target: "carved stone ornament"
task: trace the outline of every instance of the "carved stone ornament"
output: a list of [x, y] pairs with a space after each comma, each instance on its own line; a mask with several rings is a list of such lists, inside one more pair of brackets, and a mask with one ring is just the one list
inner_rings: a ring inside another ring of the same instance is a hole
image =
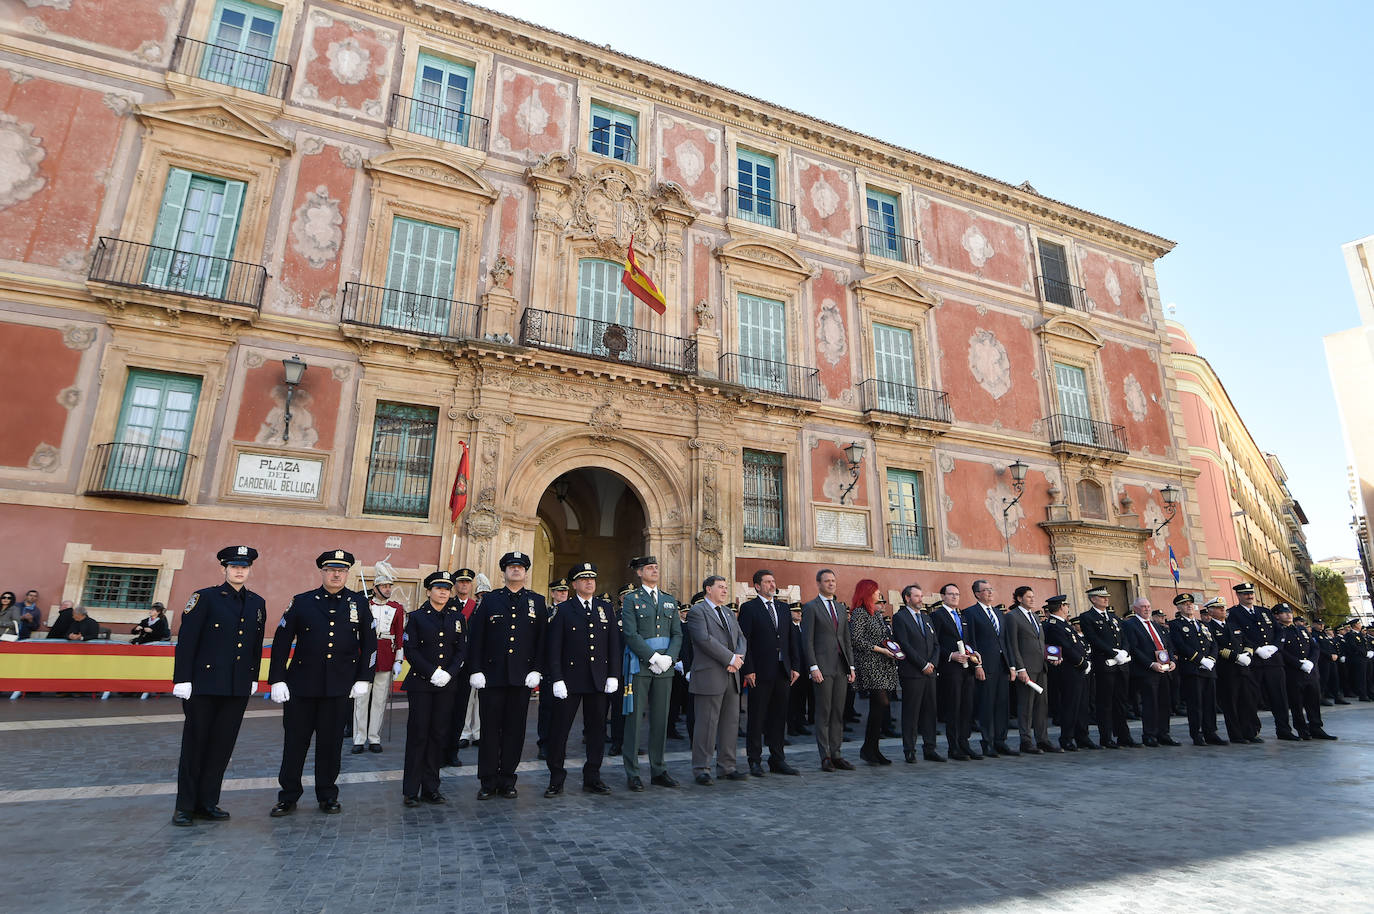
[[[595, 168], [589, 175], [575, 174], [571, 181], [571, 216], [568, 226], [569, 233], [592, 238], [603, 244], [603, 253], [616, 252], [616, 256], [623, 256], [631, 235], [638, 235], [646, 248], [650, 239], [646, 235], [651, 223], [652, 202], [646, 193], [638, 187], [633, 173], [619, 165], [608, 163]], [[610, 243], [609, 252], [605, 243]]]
[[28, 469], [35, 469], [48, 473], [55, 472], [60, 464], [60, 449], [45, 443], [40, 443], [35, 449], [28, 462]]
[[506, 283], [514, 274], [514, 269], [504, 254], [499, 254], [488, 272], [491, 279], [494, 285], [500, 287], [504, 287]]
[[622, 415], [607, 400], [593, 410], [588, 422], [593, 432], [592, 436], [594, 440], [607, 440], [614, 437], [614, 433], [620, 430], [622, 426]]
[[697, 535], [696, 540], [698, 548], [702, 553], [713, 556], [719, 555], [723, 546], [723, 536], [721, 531], [713, 526], [706, 526]]
[[470, 537], [481, 539], [488, 539], [496, 535], [500, 527], [500, 522], [495, 510], [495, 488], [489, 486], [482, 489], [478, 494], [475, 502], [466, 520], [467, 531]]
[[83, 351], [90, 348], [97, 336], [97, 328], [92, 326], [64, 325], [62, 328], [63, 342], [66, 347], [73, 350]]

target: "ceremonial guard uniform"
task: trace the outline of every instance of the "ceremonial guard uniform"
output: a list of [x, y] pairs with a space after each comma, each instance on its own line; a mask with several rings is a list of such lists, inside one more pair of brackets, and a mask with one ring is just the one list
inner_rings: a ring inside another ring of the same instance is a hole
[[1043, 627], [1047, 653], [1058, 652], [1059, 664], [1049, 664], [1048, 680], [1051, 693], [1057, 695], [1057, 706], [1061, 745], [1075, 745], [1082, 748], [1092, 745], [1089, 730], [1088, 676], [1093, 667], [1090, 657], [1090, 647], [1083, 635], [1066, 619], [1059, 614], [1067, 604], [1068, 598], [1064, 595], [1053, 595], [1045, 601], [1046, 618]]
[[1105, 748], [1137, 745], [1131, 734], [1126, 713], [1130, 686], [1129, 653], [1124, 649], [1120, 621], [1107, 604], [1110, 594], [1106, 587], [1094, 587], [1085, 592], [1091, 601], [1095, 596], [1100, 602], [1077, 617], [1090, 647], [1096, 682], [1096, 721], [1101, 745]]
[[452, 705], [457, 689], [457, 681], [465, 659], [465, 625], [461, 610], [449, 600], [453, 582], [447, 572], [437, 571], [426, 577], [424, 583], [429, 599], [412, 613], [407, 621], [404, 644], [410, 667], [402, 686], [408, 697], [408, 714], [403, 786], [404, 805], [415, 806], [421, 802], [442, 803], [446, 800], [439, 791], [439, 772], [448, 742], [453, 718]]
[[374, 592], [368, 607], [374, 618], [377, 641], [377, 652], [373, 675], [368, 694], [354, 699], [353, 733], [353, 754], [362, 753], [365, 742], [370, 752], [379, 753], [383, 751], [380, 738], [382, 721], [395, 677], [399, 676], [403, 659], [402, 641], [406, 615], [403, 605], [380, 593], [381, 588], [391, 589], [395, 579], [381, 570], [390, 566], [378, 562], [378, 572], [374, 580]]
[[[1177, 615], [1169, 624], [1171, 635], [1176, 651], [1190, 735], [1195, 745], [1225, 745], [1226, 741], [1218, 736], [1216, 722], [1216, 711], [1218, 646], [1208, 626], [1189, 615]], [[1190, 613], [1195, 605], [1195, 597], [1190, 593], [1175, 595], [1174, 603], [1181, 613]]]
[[[478, 691], [483, 734], [479, 748], [478, 774], [481, 786], [477, 798], [485, 800], [498, 793], [503, 797], [516, 798], [517, 768], [523, 747], [530, 691], [540, 685], [547, 611], [543, 596], [522, 586], [510, 587], [523, 581], [523, 571], [516, 580], [507, 575], [507, 584], [484, 595], [472, 617], [468, 634], [470, 683]], [[528, 555], [515, 551], [500, 558], [502, 572], [515, 565], [527, 571], [531, 562]]]
[[[630, 790], [644, 790], [637, 756], [640, 732], [645, 714], [649, 716], [648, 753], [652, 783], [675, 788], [679, 783], [668, 773], [665, 758], [668, 707], [671, 695], [675, 664], [682, 648], [683, 630], [677, 599], [657, 589], [655, 578], [653, 587], [646, 583], [622, 597], [621, 613], [623, 632], [625, 693], [623, 698], [626, 720], [623, 743], [624, 768]], [[631, 561], [631, 568], [643, 576], [650, 565], [657, 569], [656, 556], [642, 556]]]
[[618, 696], [622, 662], [620, 629], [610, 602], [593, 594], [597, 573], [595, 565], [581, 562], [568, 575], [578, 593], [556, 606], [551, 613], [546, 637], [547, 645], [546, 677], [540, 691], [548, 690], [552, 712], [549, 740], [546, 746], [550, 781], [545, 797], [560, 795], [565, 784], [567, 744], [575, 715], [581, 705], [587, 756], [583, 771], [583, 791], [600, 794], [611, 793], [600, 774], [604, 751], [604, 724], [609, 696]]
[[[1266, 700], [1273, 717], [1277, 738], [1281, 740], [1298, 740], [1289, 723], [1289, 708], [1283, 658], [1278, 654], [1282, 638], [1279, 626], [1268, 609], [1261, 606], [1239, 603], [1228, 610], [1228, 618], [1233, 627], [1241, 630], [1243, 642], [1254, 653], [1250, 671], [1259, 694]], [[1239, 596], [1254, 594], [1254, 587], [1247, 582], [1232, 587]], [[1257, 735], [1261, 729], [1257, 712], [1252, 711], [1251, 727]]]
[[[216, 556], [226, 571], [225, 583], [200, 590], [191, 595], [183, 614], [174, 658], [173, 693], [182, 700], [184, 720], [178, 775], [178, 786], [173, 825], [190, 826], [193, 816], [215, 820], [229, 819], [229, 814], [218, 807], [223, 778], [234, 747], [249, 697], [253, 694], [259, 676], [266, 609], [264, 599], [241, 585], [259, 552], [249, 546], [233, 546], [220, 550]], [[240, 580], [239, 584], [229, 583], [231, 574]]]
[[1286, 675], [1286, 690], [1289, 700], [1293, 723], [1301, 739], [1337, 739], [1324, 730], [1320, 706], [1320, 675], [1317, 668], [1321, 647], [1306, 628], [1291, 621], [1292, 608], [1289, 604], [1280, 602], [1271, 609], [1280, 622], [1281, 651]]
[[1228, 612], [1220, 600], [1213, 598], [1206, 603], [1209, 614], [1207, 626], [1217, 647], [1218, 699], [1227, 731], [1227, 737], [1231, 743], [1257, 743], [1263, 741], [1258, 735], [1257, 699], [1254, 684], [1248, 665], [1253, 662], [1253, 652], [1244, 646], [1241, 628], [1226, 615], [1219, 618], [1215, 615]]
[[[273, 701], [284, 702], [283, 720], [285, 739], [279, 778], [279, 800], [270, 813], [274, 818], [289, 814], [303, 793], [302, 773], [312, 737], [315, 741], [315, 795], [323, 812], [339, 813], [337, 778], [340, 769], [341, 733], [348, 719], [349, 699], [367, 693], [375, 663], [376, 641], [373, 619], [364, 596], [341, 587], [332, 592], [325, 586], [294, 596], [273, 637], [269, 677]], [[352, 554], [344, 550], [329, 550], [316, 559], [329, 581], [332, 572], [345, 574], [355, 561]]]

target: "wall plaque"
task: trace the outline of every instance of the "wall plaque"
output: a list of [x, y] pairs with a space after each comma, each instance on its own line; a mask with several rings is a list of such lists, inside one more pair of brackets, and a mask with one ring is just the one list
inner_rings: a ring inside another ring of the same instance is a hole
[[291, 456], [270, 455], [245, 452], [237, 455], [232, 491], [241, 495], [309, 501], [319, 501], [324, 461]]
[[816, 537], [817, 545], [834, 547], [862, 549], [869, 548], [869, 512], [866, 508], [852, 510], [845, 508], [814, 506]]

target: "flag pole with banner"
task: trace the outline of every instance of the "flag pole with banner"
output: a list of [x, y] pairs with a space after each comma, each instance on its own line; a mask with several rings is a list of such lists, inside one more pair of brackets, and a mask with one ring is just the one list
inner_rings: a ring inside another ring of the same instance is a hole
[[1175, 595], [1177, 595], [1180, 578], [1180, 572], [1179, 567], [1172, 545], [1168, 545], [1168, 563], [1174, 581]]
[[627, 255], [627, 259], [622, 277], [622, 285], [635, 296], [658, 314], [663, 315], [666, 311], [666, 298], [646, 272], [637, 263], [634, 244], [634, 235], [630, 239]]
[[[449, 503], [451, 522], [455, 524], [466, 505], [467, 500], [469, 473], [469, 461], [468, 446], [466, 440], [460, 443], [462, 452], [450, 496]], [[456, 526], [451, 535], [447, 568], [452, 568], [454, 561], [454, 554], [456, 546]]]

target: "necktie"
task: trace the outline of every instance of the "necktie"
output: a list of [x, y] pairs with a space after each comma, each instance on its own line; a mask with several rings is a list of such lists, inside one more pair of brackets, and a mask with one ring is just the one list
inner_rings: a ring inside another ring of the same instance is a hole
[[992, 621], [996, 633], [1000, 634], [1000, 623], [997, 617], [997, 612], [990, 607], [984, 607]]
[[715, 607], [721, 625], [728, 633], [728, 625], [726, 621], [725, 616], [720, 606]]
[[1162, 651], [1163, 647], [1162, 643], [1153, 625], [1147, 622], [1142, 619], [1141, 622], [1149, 633], [1155, 645], [1157, 651]]
[[962, 621], [959, 613], [956, 609], [950, 608], [950, 613], [955, 623], [959, 636], [961, 641], [963, 638]]
[[825, 602], [832, 619], [832, 623], [835, 629], [838, 631], [838, 617], [832, 601], [828, 599]]
[[1030, 620], [1037, 635], [1040, 635], [1040, 627], [1033, 613], [1023, 608], [1023, 610], [1026, 614], [1027, 618]]
[[591, 605], [588, 601], [583, 601], [584, 612], [591, 613]]
[[778, 619], [774, 603], [771, 600], [766, 603], [776, 630], [778, 627]]

